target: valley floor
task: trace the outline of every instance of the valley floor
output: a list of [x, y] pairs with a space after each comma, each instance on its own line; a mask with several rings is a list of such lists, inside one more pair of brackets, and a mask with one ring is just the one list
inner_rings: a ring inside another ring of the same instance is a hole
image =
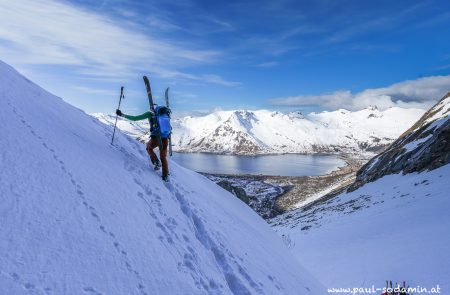
[[330, 193], [337, 191], [341, 188], [354, 181], [355, 175], [361, 166], [366, 163], [369, 157], [357, 155], [344, 154], [340, 157], [345, 161], [346, 165], [326, 175], [297, 177], [285, 176], [245, 175], [203, 174], [207, 177], [235, 195], [250, 206], [260, 215], [265, 219], [269, 219], [293, 209], [295, 209], [316, 202], [324, 196]]

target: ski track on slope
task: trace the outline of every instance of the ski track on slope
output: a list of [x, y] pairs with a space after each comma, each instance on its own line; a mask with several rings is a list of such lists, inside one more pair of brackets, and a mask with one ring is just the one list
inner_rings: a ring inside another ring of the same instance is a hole
[[[117, 238], [113, 231], [109, 230], [102, 222], [102, 220], [97, 211], [89, 202], [87, 197], [86, 197], [81, 185], [74, 179], [73, 175], [66, 167], [64, 162], [60, 158], [54, 149], [49, 146], [45, 141], [33, 128], [30, 124], [28, 124], [22, 115], [18, 113], [17, 109], [11, 104], [10, 100], [7, 100], [8, 107], [11, 107], [13, 113], [17, 116], [20, 121], [42, 145], [47, 150], [52, 154], [53, 158], [59, 165], [63, 173], [69, 177], [72, 186], [87, 212], [95, 221], [98, 225], [98, 229], [104, 234], [108, 236], [113, 246], [121, 257], [122, 260], [128, 272], [135, 277], [138, 282], [137, 289], [142, 295], [150, 295], [144, 290], [146, 289], [144, 285], [143, 280], [140, 274], [132, 265], [127, 256], [127, 252]], [[28, 282], [23, 281], [18, 274], [12, 272], [11, 278], [26, 289], [31, 291], [37, 288], [36, 286]], [[102, 294], [89, 285], [83, 288], [83, 292], [90, 294]], [[43, 289], [47, 295], [51, 290], [50, 288], [46, 287]]]
[[[155, 220], [155, 225], [161, 230], [161, 234], [158, 238], [161, 242], [165, 244], [170, 253], [175, 257], [183, 257], [183, 261], [178, 261], [178, 271], [189, 272], [197, 288], [211, 294], [222, 294], [220, 288], [224, 287], [209, 278], [206, 283], [203, 278], [208, 276], [199, 270], [198, 263], [198, 255], [192, 247], [188, 246], [187, 249], [181, 249], [172, 246], [175, 244], [183, 244], [178, 242], [182, 239], [186, 242], [190, 242], [189, 237], [183, 233], [180, 238], [176, 231], [178, 224], [174, 218], [167, 216], [162, 207], [161, 197], [154, 195], [152, 191], [148, 185], [141, 182], [138, 177], [132, 178], [136, 184], [141, 187], [142, 191], [137, 192], [136, 196], [146, 204], [150, 217]], [[149, 166], [145, 166], [132, 155], [122, 148], [121, 151], [130, 159], [125, 164], [125, 169], [131, 174], [136, 174], [141, 175], [144, 169], [149, 169]], [[179, 202], [174, 194], [170, 194], [175, 202]], [[157, 212], [154, 211], [153, 205], [156, 205]], [[153, 199], [150, 202], [147, 198], [147, 196]], [[174, 248], [179, 253], [173, 253]], [[134, 140], [132, 143], [135, 144]]]
[[[167, 248], [173, 257], [183, 257], [183, 261], [178, 261], [178, 271], [189, 272], [197, 288], [211, 294], [219, 294], [223, 293], [218, 289], [223, 287], [210, 278], [207, 283], [203, 278], [207, 275], [196, 270], [200, 267], [195, 267], [198, 263], [198, 255], [192, 247], [188, 246], [187, 249], [181, 249], [173, 245], [182, 245], [181, 241], [190, 242], [188, 236], [182, 233], [181, 238], [176, 230], [178, 225], [175, 219], [167, 216], [162, 207], [161, 199], [158, 195], [154, 194], [148, 184], [144, 184], [137, 176], [132, 179], [142, 190], [137, 192], [136, 196], [145, 203], [149, 216], [154, 220], [156, 227], [160, 229], [161, 233], [158, 238]], [[135, 176], [142, 175], [144, 170], [149, 168], [151, 164], [146, 165], [142, 164], [136, 157], [122, 148], [119, 150], [126, 155], [129, 160], [125, 162], [125, 168], [130, 174]], [[133, 140], [127, 138], [133, 145], [138, 144]], [[178, 202], [174, 195], [170, 194], [175, 202]], [[153, 211], [155, 205], [157, 212]], [[151, 197], [151, 200], [146, 199]]]
[[236, 276], [230, 263], [228, 260], [231, 260], [231, 263], [237, 266], [239, 273], [258, 294], [265, 294], [261, 288], [248, 274], [244, 267], [240, 265], [231, 253], [222, 245], [218, 246], [211, 237], [204, 225], [204, 221], [196, 213], [191, 207], [189, 203], [184, 196], [184, 194], [188, 195], [189, 192], [178, 185], [174, 185], [169, 183], [165, 185], [169, 191], [175, 196], [178, 201], [182, 211], [191, 222], [197, 239], [206, 249], [212, 253], [217, 265], [225, 276], [226, 281], [230, 290], [234, 294], [251, 294], [251, 293], [240, 279]]
[[[239, 273], [247, 282], [257, 294], [265, 294], [260, 285], [252, 279], [246, 270], [223, 245], [218, 246], [206, 229], [202, 219], [191, 207], [188, 201], [184, 196], [191, 193], [178, 185], [171, 183], [165, 183], [165, 187], [169, 190], [172, 197], [179, 205], [181, 210], [189, 222], [189, 225], [193, 230], [197, 239], [204, 248], [211, 253], [215, 260], [216, 264], [224, 275], [230, 291], [234, 294], [252, 294], [239, 277], [234, 272], [232, 265], [236, 265]], [[138, 177], [134, 177], [134, 182], [143, 189], [135, 195], [142, 200], [148, 208], [149, 215], [154, 219], [157, 227], [161, 230], [163, 235], [159, 236], [161, 242], [173, 245], [181, 239], [176, 230], [178, 225], [174, 218], [168, 216], [162, 209], [161, 198], [153, 194], [149, 186], [141, 182]], [[197, 287], [209, 294], [223, 294], [222, 290], [223, 286], [208, 278], [208, 275], [202, 272], [198, 266], [197, 254], [193, 247], [187, 247], [187, 251], [183, 252], [176, 248], [180, 255], [172, 255], [182, 257], [184, 260], [178, 263], [179, 268], [189, 272]], [[131, 174], [142, 175], [144, 169], [149, 169], [150, 164], [146, 165], [142, 164], [135, 156], [129, 153], [124, 148], [120, 148], [121, 152], [127, 155], [129, 161], [125, 162], [125, 169]], [[182, 235], [182, 239], [186, 242], [190, 242], [187, 235]], [[153, 209], [152, 205], [156, 205], [160, 218]], [[272, 278], [277, 288], [281, 290], [273, 277]], [[138, 143], [127, 138], [133, 145]], [[146, 197], [153, 198], [150, 202]], [[173, 247], [168, 247], [168, 249], [173, 249]]]

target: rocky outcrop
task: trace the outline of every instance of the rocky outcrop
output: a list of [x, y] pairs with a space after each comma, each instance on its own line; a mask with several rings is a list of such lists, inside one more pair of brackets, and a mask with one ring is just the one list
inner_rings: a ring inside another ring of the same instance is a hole
[[401, 173], [405, 174], [415, 172], [421, 172], [427, 170], [432, 170], [447, 164], [450, 162], [450, 92], [434, 106], [428, 111], [407, 131], [403, 134], [387, 149], [382, 153], [371, 160], [358, 171], [355, 182], [349, 187], [349, 191], [353, 191], [368, 182], [374, 181], [386, 175]]
[[222, 181], [217, 182], [217, 184], [226, 190], [232, 193], [241, 200], [248, 205], [250, 204], [250, 199], [243, 188], [237, 186], [233, 186], [230, 182], [225, 180], [220, 180]]

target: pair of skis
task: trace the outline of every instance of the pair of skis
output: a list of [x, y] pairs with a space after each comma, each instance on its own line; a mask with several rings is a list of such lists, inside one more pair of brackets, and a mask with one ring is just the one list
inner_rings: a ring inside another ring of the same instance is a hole
[[[149, 80], [147, 76], [143, 76], [143, 79], [145, 84], [149, 102], [151, 112], [156, 115], [151, 89]], [[160, 128], [159, 123], [156, 117], [152, 117], [153, 119], [149, 118], [150, 127], [151, 126], [152, 126], [158, 130], [160, 130]], [[163, 147], [161, 135], [162, 134], [158, 134], [157, 137], [158, 146], [160, 151], [162, 151]], [[168, 93], [169, 89], [168, 87], [165, 91], [165, 99], [166, 107], [169, 108], [169, 100]], [[172, 156], [172, 148], [171, 135], [169, 135], [168, 141], [169, 155]]]

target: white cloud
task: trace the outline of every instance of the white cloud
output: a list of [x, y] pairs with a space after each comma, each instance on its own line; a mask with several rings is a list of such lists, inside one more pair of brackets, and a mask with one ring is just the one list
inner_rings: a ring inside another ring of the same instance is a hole
[[273, 105], [286, 106], [319, 106], [329, 110], [333, 110], [342, 108], [350, 110], [359, 110], [374, 105], [381, 109], [385, 109], [396, 106], [410, 108], [418, 108], [427, 109], [448, 92], [450, 91], [450, 75], [448, 76], [434, 76], [405, 81], [393, 84], [387, 87], [364, 90], [355, 94], [347, 90], [343, 90], [320, 95], [305, 95], [277, 98], [270, 100]]
[[[168, 72], [176, 72], [181, 73], [181, 69], [194, 64], [201, 64], [215, 62], [220, 55], [219, 51], [191, 49], [188, 45], [159, 39], [143, 32], [138, 25], [113, 19], [64, 2], [59, 2], [55, 0], [43, 0], [39, 1], [27, 0], [0, 0], [0, 55], [2, 59], [17, 66], [30, 65], [55, 65], [70, 66], [82, 76], [102, 77], [125, 77], [135, 75], [137, 71], [148, 71], [163, 76]], [[207, 82], [224, 85], [224, 79], [207, 79]], [[192, 78], [199, 81], [199, 76], [186, 74], [185, 78]]]
[[225, 80], [221, 77], [217, 75], [212, 74], [208, 74], [206, 75], [202, 75], [199, 79], [207, 82], [221, 85], [229, 87], [233, 87], [241, 85], [241, 83], [239, 82], [229, 81]]

